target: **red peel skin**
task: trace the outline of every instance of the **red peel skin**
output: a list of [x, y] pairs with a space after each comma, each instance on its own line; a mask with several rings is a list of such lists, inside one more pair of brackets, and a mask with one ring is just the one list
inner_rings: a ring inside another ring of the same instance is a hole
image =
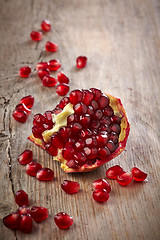
[[[114, 111], [114, 114], [120, 116], [121, 118], [121, 132], [119, 136], [119, 141], [118, 148], [105, 159], [103, 160], [101, 159], [100, 161], [98, 160], [92, 165], [85, 164], [79, 168], [74, 169], [67, 166], [66, 167], [66, 162], [67, 162], [61, 155], [61, 154], [53, 158], [53, 160], [56, 160], [61, 162], [61, 167], [66, 173], [81, 172], [88, 172], [93, 170], [105, 164], [122, 153], [126, 146], [126, 145], [130, 130], [130, 125], [127, 118], [125, 109], [124, 108], [121, 102], [121, 100], [109, 94], [106, 94], [108, 97], [110, 101], [109, 105], [111, 106]], [[33, 142], [38, 146], [43, 149], [45, 149], [43, 143], [41, 139], [36, 138], [32, 135], [28, 137], [29, 140]]]

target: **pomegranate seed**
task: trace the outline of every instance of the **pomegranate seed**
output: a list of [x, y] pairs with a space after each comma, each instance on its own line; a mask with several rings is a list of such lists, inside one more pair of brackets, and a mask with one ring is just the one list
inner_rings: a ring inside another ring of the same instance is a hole
[[39, 62], [38, 64], [37, 62], [36, 69], [37, 71], [41, 69], [48, 69], [48, 63], [46, 62]]
[[3, 218], [3, 223], [5, 226], [6, 227], [13, 230], [17, 230], [19, 226], [20, 219], [20, 215], [18, 213], [14, 212], [8, 215]]
[[121, 131], [121, 127], [117, 124], [113, 124], [111, 127], [111, 131], [112, 131], [118, 134], [119, 135]]
[[52, 111], [46, 111], [44, 115], [45, 117], [45, 123], [50, 124], [54, 125], [53, 124], [52, 119]]
[[74, 123], [69, 127], [71, 127], [71, 131], [72, 135], [76, 135], [77, 134], [82, 130], [82, 126], [78, 123]]
[[45, 123], [46, 119], [45, 118], [42, 114], [38, 113], [39, 114], [34, 115], [33, 120], [33, 125], [36, 126], [41, 126]]
[[32, 132], [35, 138], [42, 138], [42, 134], [44, 131], [44, 127], [42, 126], [33, 126], [32, 128]]
[[33, 154], [31, 150], [27, 149], [25, 150], [23, 151], [25, 152], [23, 152], [19, 155], [17, 159], [18, 161], [21, 165], [25, 165], [32, 161], [33, 157]]
[[85, 90], [83, 93], [83, 97], [82, 101], [85, 105], [89, 105], [93, 99], [94, 95], [93, 94], [90, 90]]
[[92, 147], [97, 146], [97, 142], [95, 137], [93, 136], [90, 137], [85, 139], [85, 145], [88, 147]]
[[113, 141], [109, 140], [107, 144], [107, 148], [109, 149], [111, 153], [115, 151], [118, 146], [119, 145], [116, 145]]
[[95, 180], [92, 184], [93, 189], [102, 189], [100, 190], [104, 189], [107, 190], [108, 193], [112, 192], [111, 191], [111, 187], [108, 181], [104, 179], [97, 179], [99, 180]]
[[102, 95], [98, 100], [98, 105], [100, 109], [102, 109], [106, 107], [109, 103], [109, 98], [106, 96]]
[[27, 113], [25, 111], [19, 110], [14, 110], [12, 114], [13, 118], [17, 121], [22, 123], [26, 122], [27, 118]]
[[122, 118], [118, 116], [114, 115], [111, 119], [112, 122], [114, 123], [121, 124], [121, 122]]
[[41, 24], [41, 29], [46, 32], [50, 31], [51, 29], [51, 25], [49, 20], [43, 20]]
[[50, 144], [48, 144], [45, 146], [45, 150], [52, 156], [57, 156], [58, 152], [57, 147]]
[[51, 76], [44, 76], [42, 80], [43, 85], [46, 87], [51, 87], [55, 86], [57, 82], [56, 78], [55, 78]]
[[43, 168], [39, 170], [36, 175], [36, 178], [41, 181], [48, 181], [53, 180], [54, 174], [54, 173], [51, 169], [47, 168]]
[[92, 136], [92, 132], [88, 129], [84, 130], [82, 130], [80, 135], [83, 140], [87, 138], [88, 137]]
[[109, 126], [111, 122], [109, 118], [107, 116], [103, 116], [100, 120], [101, 125], [108, 125]]
[[52, 112], [52, 113], [57, 115], [58, 114], [63, 111], [62, 110], [61, 108], [57, 106]]
[[104, 148], [99, 148], [98, 151], [98, 158], [101, 159], [106, 159], [110, 154], [110, 152], [107, 147], [102, 147]]
[[50, 60], [48, 63], [48, 67], [50, 71], [57, 71], [61, 66], [61, 62], [60, 64], [59, 60], [52, 59], [54, 60]]
[[73, 106], [75, 107], [73, 107], [76, 114], [79, 115], [85, 114], [87, 111], [87, 106], [82, 103], [77, 103], [77, 104]]
[[32, 31], [30, 35], [32, 40], [37, 41], [43, 40], [42, 39], [42, 32], [34, 31]]
[[95, 159], [97, 156], [97, 150], [98, 149], [94, 148], [89, 147], [91, 148], [85, 147], [84, 150], [84, 154], [86, 155], [87, 159]]
[[117, 182], [121, 185], [126, 186], [127, 185], [132, 181], [133, 177], [131, 173], [129, 172], [123, 172], [119, 174], [118, 174], [116, 178]]
[[122, 167], [118, 166], [120, 165], [116, 165], [114, 166], [109, 168], [106, 172], [106, 177], [111, 179], [115, 179], [118, 177], [116, 176], [120, 174], [124, 172], [123, 171]]
[[58, 49], [58, 45], [52, 42], [48, 41], [46, 43], [45, 49], [46, 47], [46, 51], [51, 52], [56, 52]]
[[28, 108], [27, 108], [25, 104], [21, 103], [17, 105], [15, 109], [17, 110], [24, 111], [29, 115], [31, 112], [32, 111]]
[[70, 128], [71, 127], [61, 127], [59, 131], [60, 136], [65, 139], [69, 137], [71, 133]]
[[65, 179], [61, 185], [61, 187], [66, 193], [71, 194], [76, 193], [80, 190], [80, 186], [78, 182], [66, 180]]
[[81, 151], [84, 147], [85, 145], [83, 140], [79, 139], [75, 144], [75, 148], [77, 151]]
[[97, 120], [101, 119], [103, 115], [101, 110], [97, 109], [99, 110], [96, 110], [94, 115], [94, 119]]
[[109, 198], [109, 194], [106, 189], [97, 189], [93, 191], [93, 199], [96, 201], [100, 202], [104, 202], [108, 200]]
[[103, 115], [109, 117], [110, 118], [114, 113], [113, 109], [109, 106], [107, 106], [101, 111], [103, 111]]
[[69, 160], [66, 164], [69, 168], [73, 168], [74, 169], [79, 168], [79, 167], [76, 161], [74, 160]]
[[42, 167], [42, 165], [38, 163], [32, 162], [31, 162], [27, 164], [26, 167], [26, 173], [31, 176], [36, 176], [36, 175], [39, 169], [40, 170]]
[[64, 73], [60, 72], [57, 74], [57, 78], [59, 83], [63, 83], [68, 84], [69, 83], [69, 79]]
[[71, 91], [70, 94], [70, 102], [75, 105], [76, 104], [80, 102], [81, 102], [83, 95], [82, 91], [80, 90], [73, 90], [75, 91]]
[[74, 154], [74, 157], [73, 157], [76, 162], [78, 165], [78, 166], [82, 166], [86, 163], [87, 159], [87, 158], [83, 152], [76, 152], [78, 153]]
[[77, 68], [84, 68], [86, 66], [87, 62], [87, 57], [83, 56], [79, 56], [78, 58], [77, 56], [76, 62]]
[[29, 208], [27, 206], [23, 205], [24, 206], [19, 207], [17, 211], [17, 213], [19, 213], [21, 215], [27, 214], [31, 214], [31, 212]]
[[26, 78], [30, 75], [31, 71], [31, 68], [27, 66], [23, 66], [25, 67], [21, 67], [19, 70], [19, 75], [24, 78]]
[[54, 216], [54, 220], [58, 228], [63, 229], [68, 229], [73, 223], [73, 221], [72, 217], [71, 217], [67, 214], [65, 212], [61, 212], [59, 213]]
[[39, 69], [37, 72], [37, 73], [41, 80], [45, 77], [43, 76], [49, 76], [50, 75], [50, 71], [47, 69]]
[[147, 174], [139, 169], [140, 168], [135, 167], [134, 166], [131, 170], [133, 177], [134, 180], [139, 181], [140, 181], [140, 182], [145, 180], [147, 176]]
[[98, 103], [97, 102], [93, 100], [92, 102], [91, 100], [90, 106], [95, 110], [99, 109], [98, 108]]
[[56, 146], [55, 147], [60, 149], [63, 148], [63, 141], [59, 134], [58, 133], [54, 133], [51, 138], [51, 141], [52, 145]]
[[20, 206], [27, 205], [28, 207], [28, 194], [24, 191], [22, 190], [20, 190], [16, 192], [15, 195], [15, 202], [18, 203], [16, 204]]
[[21, 215], [20, 223], [19, 224], [19, 228], [21, 232], [26, 233], [31, 233], [32, 231], [33, 223], [32, 218], [30, 214], [24, 214], [26, 215]]
[[90, 115], [89, 114], [85, 114], [80, 116], [80, 121], [79, 119], [80, 124], [84, 127], [88, 126], [88, 125], [90, 122]]
[[102, 94], [101, 90], [94, 88], [90, 88], [90, 89], [93, 93], [94, 94], [94, 98], [93, 98], [96, 102]]
[[69, 145], [63, 149], [62, 154], [64, 158], [64, 159], [69, 160], [71, 160], [75, 152], [75, 151], [73, 147], [74, 146]]
[[48, 210], [49, 209], [42, 207], [33, 206], [31, 209], [31, 215], [35, 222], [39, 223], [43, 221], [47, 218], [48, 218], [48, 213], [49, 215]]
[[69, 98], [67, 97], [65, 97], [60, 101], [59, 106], [59, 107], [63, 109], [69, 102]]
[[29, 95], [24, 97], [20, 100], [19, 104], [20, 103], [26, 104], [25, 105], [26, 107], [30, 109], [30, 107], [31, 109], [34, 103], [34, 97], [31, 95]]
[[118, 136], [115, 132], [111, 132], [109, 139], [112, 140], [115, 144], [118, 143]]
[[108, 125], [104, 125], [100, 126], [98, 130], [100, 131], [98, 132], [105, 131], [105, 134], [107, 132], [108, 133], [112, 132], [111, 131]]
[[108, 141], [108, 135], [107, 134], [103, 135], [99, 134], [97, 136], [96, 134], [96, 139], [98, 147], [102, 147], [106, 146], [106, 145]]
[[100, 122], [97, 120], [92, 120], [90, 123], [90, 128], [93, 129], [98, 129], [100, 125]]
[[74, 139], [68, 138], [70, 139], [65, 139], [65, 145], [63, 146], [67, 147], [69, 145], [74, 146], [75, 142], [75, 139]]
[[59, 84], [56, 89], [57, 94], [61, 96], [62, 96], [66, 95], [69, 91], [69, 86], [66, 84]]
[[92, 106], [88, 106], [87, 112], [90, 116], [91, 118], [94, 114], [94, 110]]

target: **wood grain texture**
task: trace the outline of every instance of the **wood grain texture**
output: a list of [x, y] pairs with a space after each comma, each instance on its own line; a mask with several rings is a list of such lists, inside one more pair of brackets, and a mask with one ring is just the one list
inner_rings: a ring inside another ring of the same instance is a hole
[[[1, 33], [0, 44], [1, 48], [0, 61], [0, 103], [1, 107], [0, 130], [0, 152], [1, 156], [0, 167], [0, 218], [17, 209], [14, 199], [14, 193], [20, 189], [25, 190], [29, 195], [31, 205], [39, 205], [49, 208], [50, 215], [48, 219], [42, 223], [37, 225], [31, 235], [25, 235], [19, 232], [15, 233], [5, 228], [1, 220], [0, 239], [34, 240], [49, 239], [99, 240], [114, 239], [118, 240], [143, 239], [147, 240], [152, 239], [156, 240], [160, 239], [160, 196], [159, 192], [160, 166], [160, 118], [160, 77], [160, 0], [81, 0], [77, 1], [65, 0], [29, 0], [25, 1], [17, 0], [0, 0], [0, 29]], [[65, 174], [59, 167], [58, 162], [53, 162], [51, 157], [26, 139], [31, 134], [32, 120], [34, 113], [43, 112], [48, 109], [53, 109], [60, 99], [55, 92], [55, 88], [44, 88], [34, 73], [27, 79], [23, 79], [18, 76], [18, 69], [22, 66], [30, 64], [34, 70], [36, 62], [56, 58], [62, 62], [62, 69], [71, 80], [70, 89], [95, 87], [100, 88], [104, 91], [121, 98], [127, 113], [131, 126], [131, 131], [126, 149], [120, 156], [93, 172], [82, 174]], [[109, 201], [104, 204], [99, 204], [92, 200], [91, 184], [93, 180], [104, 177], [106, 169], [115, 164], [121, 164], [125, 170], [129, 170], [136, 165], [148, 173], [148, 182], [140, 183], [133, 182], [127, 187], [121, 187], [114, 181], [110, 181], [112, 189]], [[17, 163], [17, 157], [26, 147], [33, 150], [34, 157], [44, 166], [53, 169], [56, 177], [53, 182], [39, 182], [25, 173], [25, 168]], [[31, 115], [25, 124], [20, 124], [13, 119], [11, 114], [18, 101], [24, 96], [30, 94], [35, 97], [35, 103]], [[54, 224], [53, 216], [59, 211], [64, 211], [73, 216], [74, 224], [68, 231], [60, 231]], [[39, 43], [32, 42], [29, 37], [31, 30], [38, 29], [43, 18], [49, 19], [52, 24], [52, 31], [44, 35], [43, 40]], [[81, 191], [77, 194], [70, 196], [61, 191], [60, 184], [64, 179], [75, 180], [81, 184]], [[43, 50], [47, 40], [55, 41], [59, 46], [59, 52], [50, 55]], [[86, 55], [89, 63], [85, 69], [79, 71], [75, 67], [75, 60], [78, 55]]]

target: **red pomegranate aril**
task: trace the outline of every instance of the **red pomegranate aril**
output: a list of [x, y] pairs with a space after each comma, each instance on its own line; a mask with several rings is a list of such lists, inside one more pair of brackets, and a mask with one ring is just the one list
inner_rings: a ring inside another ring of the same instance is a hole
[[63, 111], [62, 110], [58, 105], [52, 112], [52, 113], [57, 115], [58, 114]]
[[36, 64], [36, 69], [37, 71], [41, 69], [48, 69], [48, 63], [46, 62], [40, 62]]
[[100, 120], [101, 119], [103, 115], [101, 109], [100, 111], [99, 109], [95, 111], [94, 118], [96, 120]]
[[17, 105], [15, 109], [17, 110], [24, 111], [29, 115], [31, 112], [32, 111], [28, 108], [27, 108], [25, 104], [21, 103]]
[[42, 32], [34, 31], [32, 31], [30, 35], [31, 39], [34, 41], [38, 41], [42, 40]]
[[110, 141], [111, 139], [115, 144], [118, 143], [118, 136], [115, 132], [111, 132], [109, 137]]
[[19, 155], [17, 159], [18, 161], [21, 165], [25, 165], [32, 161], [33, 157], [33, 154], [31, 150], [27, 149], [25, 150]]
[[112, 123], [114, 123], [121, 124], [121, 120], [122, 118], [118, 116], [114, 115], [111, 119]]
[[22, 123], [26, 122], [27, 118], [27, 113], [25, 111], [19, 110], [14, 110], [12, 114], [13, 118], [17, 121]]
[[81, 166], [78, 166], [78, 162], [77, 164], [76, 160], [69, 160], [66, 164], [67, 167], [75, 169], [79, 168]]
[[118, 143], [117, 145], [111, 140], [109, 140], [107, 144], [107, 148], [109, 149], [111, 153], [115, 151], [118, 146]]
[[88, 127], [87, 126], [90, 122], [90, 115], [88, 114], [83, 114], [85, 115], [81, 115], [79, 120], [80, 124], [84, 127]]
[[66, 180], [65, 179], [61, 185], [61, 187], [66, 193], [71, 194], [76, 193], [80, 190], [80, 186], [78, 182]]
[[100, 125], [100, 122], [97, 120], [92, 120], [90, 123], [90, 128], [93, 129], [98, 129]]
[[53, 126], [52, 115], [53, 114], [52, 111], [46, 111], [44, 115], [45, 117], [45, 124], [52, 124]]
[[102, 189], [100, 190], [105, 189], [109, 194], [111, 191], [111, 187], [109, 183], [106, 179], [97, 179], [99, 180], [95, 180], [93, 183], [92, 181], [92, 185], [93, 189]]
[[45, 149], [47, 152], [48, 153], [52, 156], [57, 156], [58, 152], [58, 151], [57, 147], [51, 144], [46, 144], [45, 147]]
[[44, 76], [49, 76], [50, 74], [50, 73], [49, 69], [39, 69], [37, 72], [38, 75], [41, 80], [43, 80]]
[[46, 130], [50, 130], [53, 126], [53, 124], [43, 124], [44, 132]]
[[91, 108], [92, 106], [94, 110], [97, 110], [98, 108], [98, 103], [94, 100], [92, 100], [90, 104]]
[[85, 104], [81, 103], [76, 103], [78, 104], [74, 105], [74, 107], [73, 107], [75, 112], [78, 116], [86, 113], [87, 111], [87, 106]]
[[109, 194], [106, 189], [97, 189], [93, 191], [93, 199], [98, 202], [104, 202], [108, 200], [109, 198]]
[[71, 127], [71, 131], [72, 135], [76, 135], [77, 134], [82, 130], [82, 126], [78, 123], [74, 123], [69, 127]]
[[53, 180], [54, 174], [54, 172], [49, 168], [43, 168], [39, 170], [36, 175], [36, 178], [41, 181], [49, 181]]
[[110, 120], [107, 116], [103, 116], [100, 120], [101, 125], [110, 125], [111, 121]]
[[45, 46], [46, 50], [46, 51], [51, 52], [56, 52], [58, 49], [58, 45], [52, 42], [48, 41], [47, 41]]
[[68, 116], [67, 119], [67, 123], [70, 124], [71, 124], [78, 121], [78, 118], [76, 114], [72, 114]]
[[69, 102], [69, 98], [67, 97], [65, 97], [60, 101], [59, 106], [62, 110]]
[[62, 154], [64, 158], [64, 159], [69, 160], [71, 160], [72, 159], [75, 152], [74, 148], [72, 147], [74, 146], [69, 145], [63, 149]]
[[107, 134], [102, 134], [104, 135], [100, 134], [97, 134], [96, 137], [96, 139], [98, 147], [101, 147], [106, 146], [107, 143], [109, 138]]
[[24, 205], [28, 206], [28, 195], [25, 191], [21, 190], [20, 190], [16, 192], [15, 195], [15, 202], [18, 204], [16, 205], [22, 206]]
[[87, 62], [87, 57], [83, 56], [79, 56], [78, 58], [77, 56], [76, 63], [77, 68], [84, 68], [86, 66]]
[[44, 76], [42, 80], [43, 85], [46, 87], [52, 87], [56, 85], [57, 83], [57, 82], [56, 78], [53, 77], [49, 75], [48, 76]]
[[3, 223], [5, 226], [6, 227], [13, 230], [17, 230], [19, 227], [19, 223], [21, 218], [19, 214], [20, 213], [14, 212], [8, 215], [3, 218]]
[[108, 148], [106, 147], [102, 147], [104, 148], [99, 148], [98, 151], [98, 158], [104, 160], [102, 159], [106, 159], [110, 154], [110, 152]]
[[30, 107], [31, 109], [34, 103], [34, 97], [31, 95], [29, 95], [24, 97], [20, 100], [19, 104], [20, 103], [26, 104], [25, 105], [26, 107], [30, 109]]
[[57, 79], [59, 83], [64, 83], [68, 84], [69, 83], [69, 79], [64, 73], [60, 72], [57, 74]]
[[97, 156], [97, 149], [95, 148], [89, 147], [85, 147], [84, 150], [84, 154], [86, 155], [87, 159], [95, 159]]
[[63, 148], [63, 140], [58, 133], [54, 133], [51, 138], [51, 141], [52, 145], [56, 146], [55, 147], [60, 149]]
[[70, 92], [70, 96], [69, 99], [70, 97], [70, 102], [74, 105], [80, 102], [81, 102], [83, 96], [83, 92], [80, 90], [74, 90]]
[[102, 109], [106, 107], [109, 103], [109, 98], [106, 96], [102, 95], [98, 100], [98, 105], [99, 109]]
[[92, 92], [89, 90], [85, 90], [83, 93], [83, 97], [82, 102], [86, 105], [88, 106], [91, 102], [92, 101], [94, 96]]
[[73, 223], [73, 221], [72, 217], [71, 217], [67, 214], [65, 212], [61, 212], [59, 213], [54, 216], [54, 220], [58, 228], [63, 229], [68, 229]]
[[90, 137], [85, 139], [85, 145], [88, 147], [93, 147], [97, 146], [97, 142], [95, 137], [93, 136]]
[[99, 132], [104, 131], [108, 133], [112, 132], [111, 131], [110, 127], [107, 125], [101, 125], [98, 129]]
[[111, 167], [106, 171], [106, 177], [110, 179], [116, 179], [117, 177], [117, 175], [122, 174], [120, 173], [124, 172], [122, 168], [123, 167], [118, 166], [120, 165], [116, 165]]
[[119, 134], [120, 134], [121, 130], [121, 129], [120, 125], [116, 124], [114, 124], [110, 127], [111, 129], [111, 131], [116, 133]]
[[84, 129], [86, 130], [82, 130], [80, 136], [83, 140], [87, 138], [88, 137], [92, 136], [92, 132], [88, 129]]
[[117, 182], [121, 185], [126, 186], [127, 185], [132, 181], [133, 177], [131, 173], [129, 172], [123, 172], [119, 174], [118, 174], [116, 178]]
[[19, 75], [24, 78], [26, 78], [30, 75], [31, 71], [31, 68], [28, 66], [23, 66], [25, 67], [21, 67], [19, 70]]
[[48, 69], [51, 71], [57, 71], [61, 66], [61, 64], [59, 60], [53, 59], [54, 60], [50, 60], [48, 63]]
[[83, 140], [81, 139], [79, 139], [75, 144], [74, 146], [76, 151], [81, 151], [84, 147], [85, 145]]
[[66, 141], [65, 142], [64, 147], [67, 147], [69, 145], [74, 146], [75, 144], [75, 139], [69, 138], [64, 140]]
[[60, 136], [65, 139], [69, 137], [70, 137], [71, 133], [71, 131], [70, 127], [61, 127], [59, 131]]
[[42, 138], [42, 134], [44, 131], [45, 130], [43, 126], [33, 126], [32, 128], [32, 132], [35, 138]]
[[87, 111], [87, 113], [91, 116], [89, 117], [93, 117], [94, 114], [94, 110], [92, 106], [88, 106]]
[[41, 24], [41, 29], [46, 32], [50, 31], [51, 29], [51, 25], [49, 20], [43, 20]]
[[79, 166], [81, 166], [85, 164], [87, 160], [87, 158], [84, 154], [83, 152], [76, 152], [73, 157], [74, 159], [78, 165]]
[[39, 223], [43, 221], [47, 218], [48, 218], [49, 213], [47, 208], [35, 206], [34, 205], [31, 209], [31, 215], [35, 222]]
[[94, 98], [93, 98], [96, 102], [102, 94], [101, 90], [94, 88], [90, 88], [90, 89], [93, 93], [94, 94]]
[[23, 214], [25, 215], [21, 215], [21, 218], [19, 224], [19, 228], [21, 232], [26, 233], [31, 233], [32, 231], [33, 223], [32, 218], [30, 214]]
[[25, 205], [24, 205], [20, 207], [19, 207], [17, 211], [17, 213], [19, 213], [21, 215], [27, 214], [31, 214], [31, 210], [29, 209], [30, 208]]
[[113, 117], [114, 112], [112, 108], [110, 106], [106, 106], [102, 111], [103, 111], [103, 115], [109, 117], [109, 119], [112, 115]]
[[39, 114], [34, 115], [33, 120], [33, 125], [36, 126], [41, 126], [45, 123], [46, 119], [45, 118], [42, 114], [38, 113]]
[[57, 94], [61, 96], [62, 96], [66, 95], [69, 91], [69, 86], [66, 84], [59, 84], [56, 89]]
[[34, 176], [35, 177], [39, 169], [40, 170], [42, 167], [42, 165], [38, 163], [34, 162], [31, 162], [27, 164], [26, 167], [26, 173], [31, 176]]
[[139, 169], [140, 168], [135, 167], [134, 166], [131, 170], [133, 177], [133, 179], [140, 182], [143, 181], [147, 178], [147, 174]]

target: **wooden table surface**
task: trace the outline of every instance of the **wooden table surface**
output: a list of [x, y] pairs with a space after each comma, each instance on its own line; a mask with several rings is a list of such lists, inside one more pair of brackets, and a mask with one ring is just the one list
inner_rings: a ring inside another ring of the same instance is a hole
[[[96, 240], [116, 239], [121, 240], [132, 239], [137, 240], [160, 239], [160, 196], [159, 192], [160, 166], [160, 78], [160, 1], [156, 0], [57, 0], [29, 0], [25, 1], [19, 0], [0, 0], [0, 31], [1, 35], [0, 42], [1, 51], [0, 56], [0, 97], [1, 110], [0, 127], [1, 137], [0, 146], [1, 150], [0, 173], [0, 218], [17, 209], [14, 199], [14, 195], [17, 190], [22, 189], [28, 193], [31, 205], [37, 205], [47, 207], [50, 214], [48, 219], [42, 223], [36, 225], [31, 235], [24, 234], [12, 231], [4, 227], [1, 220], [0, 239], [37, 240], [51, 239]], [[59, 163], [52, 161], [52, 157], [26, 139], [31, 133], [33, 115], [39, 112], [43, 113], [48, 109], [53, 109], [61, 98], [56, 93], [54, 88], [45, 88], [34, 72], [28, 79], [23, 79], [18, 76], [18, 71], [21, 66], [30, 65], [34, 71], [36, 62], [49, 60], [54, 58], [59, 59], [62, 64], [61, 70], [70, 78], [70, 89], [96, 87], [102, 90], [120, 98], [126, 110], [131, 126], [131, 130], [126, 149], [120, 156], [93, 172], [81, 174], [66, 174], [59, 167]], [[112, 190], [108, 202], [100, 205], [92, 199], [92, 181], [104, 177], [106, 169], [116, 164], [120, 164], [126, 170], [130, 170], [133, 166], [137, 166], [148, 173], [148, 182], [140, 183], [133, 182], [127, 187], [120, 186], [117, 182], [110, 180]], [[40, 182], [25, 173], [25, 168], [17, 163], [17, 156], [26, 148], [32, 149], [35, 159], [44, 166], [53, 169], [55, 174], [54, 182]], [[18, 123], [12, 117], [12, 111], [22, 97], [31, 94], [35, 97], [35, 103], [30, 116], [25, 124]], [[59, 230], [55, 225], [53, 216], [60, 211], [65, 211], [74, 218], [74, 225], [68, 230]], [[52, 22], [52, 31], [45, 34], [42, 41], [37, 43], [30, 40], [30, 31], [39, 29], [41, 21], [46, 18]], [[61, 189], [60, 184], [64, 179], [75, 180], [80, 183], [81, 191], [74, 195], [67, 195]], [[78, 71], [75, 67], [75, 60], [78, 55], [84, 55], [88, 57], [88, 64], [86, 68]], [[44, 51], [44, 47], [47, 40], [55, 41], [59, 46], [59, 52], [49, 54]]]

